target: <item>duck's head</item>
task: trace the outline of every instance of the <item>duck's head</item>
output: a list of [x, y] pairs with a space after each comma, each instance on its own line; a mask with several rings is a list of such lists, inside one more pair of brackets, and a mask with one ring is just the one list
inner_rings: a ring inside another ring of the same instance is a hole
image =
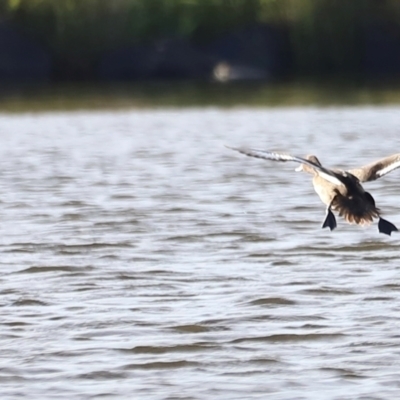
[[[302, 171], [315, 175], [316, 173], [315, 169], [310, 166], [306, 164], [300, 164], [300, 165], [297, 169], [296, 167], [296, 171]], [[319, 166], [321, 166], [321, 164], [317, 157], [314, 155], [308, 155], [304, 158], [307, 160]]]

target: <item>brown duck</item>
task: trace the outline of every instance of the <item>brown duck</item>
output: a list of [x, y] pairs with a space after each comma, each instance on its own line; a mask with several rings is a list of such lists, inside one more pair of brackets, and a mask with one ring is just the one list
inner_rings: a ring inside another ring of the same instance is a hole
[[374, 218], [379, 218], [378, 226], [379, 232], [389, 235], [394, 231], [398, 231], [395, 225], [381, 217], [380, 209], [376, 207], [375, 202], [371, 194], [365, 191], [361, 183], [375, 180], [400, 167], [400, 153], [392, 155], [357, 169], [353, 169], [348, 171], [340, 170], [333, 170], [323, 167], [316, 156], [310, 155], [304, 158], [251, 148], [235, 148], [226, 146], [248, 156], [264, 159], [279, 161], [292, 161], [302, 164], [295, 170], [300, 171], [304, 171], [313, 175], [313, 185], [322, 202], [327, 206], [326, 213], [326, 217], [321, 228], [329, 227], [331, 231], [337, 226], [335, 217], [331, 210], [338, 212], [339, 216], [344, 217], [347, 222], [362, 225], [368, 225], [372, 222]]

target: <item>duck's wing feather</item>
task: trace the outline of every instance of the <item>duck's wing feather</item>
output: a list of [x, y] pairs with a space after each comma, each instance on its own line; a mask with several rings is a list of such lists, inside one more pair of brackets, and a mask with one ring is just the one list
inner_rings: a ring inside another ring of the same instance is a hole
[[345, 183], [340, 174], [325, 168], [309, 160], [299, 157], [286, 154], [277, 153], [254, 148], [236, 147], [224, 146], [230, 149], [237, 151], [245, 155], [257, 158], [278, 161], [284, 162], [291, 161], [296, 162], [301, 164], [305, 164], [313, 168], [321, 177], [335, 185], [340, 185]]
[[362, 182], [372, 181], [377, 179], [400, 167], [400, 153], [397, 153], [374, 162], [364, 166], [360, 168], [349, 170], [349, 172], [358, 178]]

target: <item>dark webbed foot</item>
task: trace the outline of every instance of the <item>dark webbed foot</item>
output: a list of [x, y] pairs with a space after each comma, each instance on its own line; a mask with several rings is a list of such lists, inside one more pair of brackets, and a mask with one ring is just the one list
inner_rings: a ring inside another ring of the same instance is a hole
[[398, 231], [397, 227], [395, 225], [388, 221], [382, 218], [379, 218], [378, 227], [380, 233], [382, 233], [386, 234], [390, 236], [393, 231]]
[[329, 227], [331, 231], [335, 229], [337, 226], [336, 219], [334, 215], [328, 207], [326, 217], [322, 225], [322, 229], [323, 228]]

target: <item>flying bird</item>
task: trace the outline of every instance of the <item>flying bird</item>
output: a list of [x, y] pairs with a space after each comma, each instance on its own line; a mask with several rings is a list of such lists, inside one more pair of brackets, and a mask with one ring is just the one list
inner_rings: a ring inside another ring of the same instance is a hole
[[332, 211], [336, 212], [350, 224], [369, 225], [375, 218], [379, 218], [378, 225], [379, 232], [389, 235], [394, 231], [398, 231], [397, 226], [382, 218], [380, 209], [376, 207], [374, 199], [370, 193], [365, 191], [361, 183], [375, 180], [400, 167], [400, 152], [369, 164], [360, 168], [348, 170], [330, 169], [323, 167], [317, 157], [313, 155], [309, 155], [305, 158], [252, 148], [225, 146], [229, 148], [251, 157], [284, 162], [291, 161], [301, 164], [296, 170], [306, 172], [313, 175], [313, 185], [316, 192], [326, 206], [326, 216], [321, 228], [327, 227], [331, 230], [335, 229], [337, 225], [335, 216]]

